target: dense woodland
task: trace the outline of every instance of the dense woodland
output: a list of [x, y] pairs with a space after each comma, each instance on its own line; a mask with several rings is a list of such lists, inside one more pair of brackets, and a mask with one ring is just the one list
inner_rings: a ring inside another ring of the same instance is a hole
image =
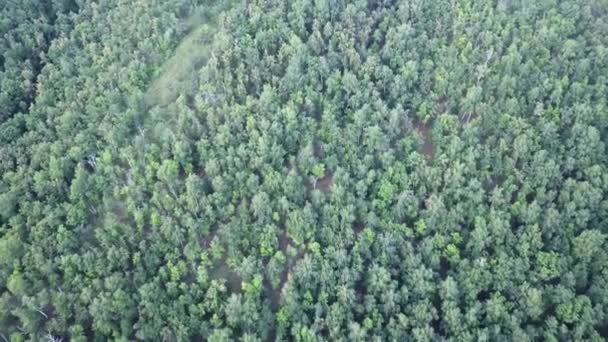
[[608, 333], [608, 0], [251, 0], [247, 1], [161, 0], [9, 0], [0, 2], [0, 341], [182, 340], [209, 341], [436, 341], [603, 341]]

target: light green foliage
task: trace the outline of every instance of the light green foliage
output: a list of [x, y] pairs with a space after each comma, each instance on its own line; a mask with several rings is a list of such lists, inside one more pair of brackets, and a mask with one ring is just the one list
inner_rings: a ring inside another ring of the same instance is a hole
[[243, 282], [242, 287], [243, 291], [249, 296], [253, 297], [254, 298], [258, 296], [261, 293], [262, 289], [262, 276], [260, 275], [256, 275], [251, 282]]
[[312, 170], [312, 174], [317, 178], [320, 178], [324, 176], [325, 174], [325, 165], [321, 163], [319, 163], [314, 166]]
[[541, 252], [538, 254], [537, 261], [539, 266], [540, 276], [544, 279], [548, 280], [558, 276], [561, 272], [560, 271], [560, 254], [553, 252]]
[[415, 224], [415, 230], [418, 235], [422, 235], [426, 232], [427, 228], [425, 221], [421, 219], [422, 220], [418, 220]]

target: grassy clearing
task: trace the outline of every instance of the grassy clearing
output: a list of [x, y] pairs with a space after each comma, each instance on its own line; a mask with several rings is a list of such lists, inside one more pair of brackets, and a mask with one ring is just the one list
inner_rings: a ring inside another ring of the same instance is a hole
[[194, 89], [198, 77], [197, 74], [208, 58], [208, 50], [204, 46], [210, 43], [211, 35], [208, 25], [203, 25], [192, 32], [186, 37], [178, 47], [173, 57], [168, 60], [163, 67], [160, 77], [154, 81], [148, 91], [144, 100], [147, 106], [165, 106], [173, 102], [182, 93], [190, 92]]
[[228, 9], [231, 4], [231, 1], [222, 1], [208, 7], [200, 8], [186, 20], [186, 26], [190, 32], [182, 41], [175, 51], [174, 55], [163, 65], [160, 75], [151, 85], [144, 98], [145, 105], [149, 108], [155, 106], [166, 106], [175, 101], [180, 94], [195, 92], [198, 85], [198, 72], [205, 64], [210, 56], [210, 46], [217, 28], [217, 19], [220, 13]]

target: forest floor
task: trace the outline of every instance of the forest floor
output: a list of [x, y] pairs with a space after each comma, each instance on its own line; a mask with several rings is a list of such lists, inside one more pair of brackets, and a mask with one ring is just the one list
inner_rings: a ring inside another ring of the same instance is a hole
[[432, 139], [432, 127], [430, 123], [425, 123], [421, 121], [416, 120], [413, 124], [416, 131], [422, 140], [424, 142], [420, 148], [420, 152], [424, 155], [430, 160], [432, 160], [434, 155], [435, 150], [435, 146]]
[[212, 279], [220, 280], [225, 279], [226, 281], [225, 285], [229, 293], [240, 293], [242, 288], [242, 279], [240, 275], [227, 264], [226, 260], [223, 260], [210, 270], [210, 275]]
[[282, 297], [282, 290], [289, 279], [291, 273], [299, 260], [303, 258], [305, 254], [303, 247], [297, 248], [295, 255], [290, 255], [289, 248], [296, 248], [294, 241], [289, 237], [287, 233], [283, 232], [279, 234], [279, 247], [280, 249], [286, 257], [286, 261], [282, 272], [281, 272], [279, 285], [276, 289], [272, 287], [270, 283], [265, 284], [265, 290], [271, 304], [271, 309], [275, 312], [279, 310]]

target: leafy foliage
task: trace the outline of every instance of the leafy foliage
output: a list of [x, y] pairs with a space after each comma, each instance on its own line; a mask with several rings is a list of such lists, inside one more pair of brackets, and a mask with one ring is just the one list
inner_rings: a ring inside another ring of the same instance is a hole
[[29, 2], [0, 5], [2, 95], [0, 101], [0, 338], [20, 339], [264, 340], [604, 340], [608, 334], [608, 188], [606, 142], [608, 138], [608, 3], [604, 1], [344, 1], [336, 0], [254, 1], [212, 4], [195, 1], [162, 1], [128, 2], [114, 0], [99, 2], [55, 2], [41, 7]]

